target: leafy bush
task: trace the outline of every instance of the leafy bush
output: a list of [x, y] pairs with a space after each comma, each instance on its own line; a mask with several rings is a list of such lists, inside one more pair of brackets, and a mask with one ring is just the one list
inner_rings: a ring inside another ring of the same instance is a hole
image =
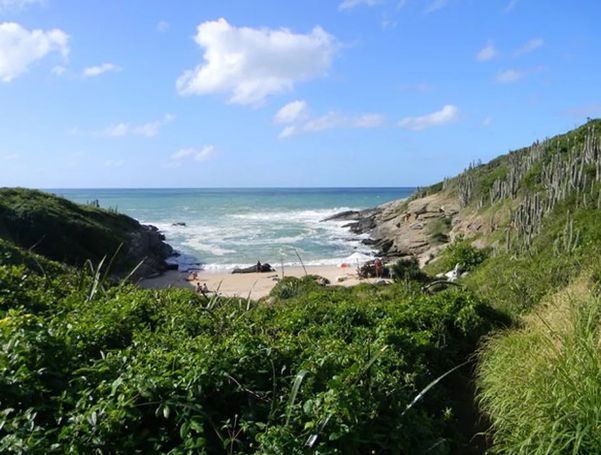
[[466, 240], [462, 237], [458, 237], [445, 251], [445, 257], [449, 263], [459, 264], [463, 271], [468, 271], [472, 270], [481, 264], [486, 259], [488, 255], [486, 251], [472, 246], [470, 242]]
[[421, 271], [417, 258], [411, 257], [412, 258], [398, 260], [391, 268], [391, 275], [394, 281], [428, 281], [428, 276]]
[[76, 282], [65, 287], [54, 278], [49, 281], [45, 300], [35, 292], [43, 275], [22, 265], [0, 265], [0, 271], [10, 282], [0, 326], [0, 452], [171, 452], [304, 453], [306, 443], [319, 453], [418, 452], [431, 448], [430, 453], [446, 453], [460, 443], [451, 390], [443, 381], [410, 406], [415, 397], [433, 381], [467, 359], [481, 335], [488, 332], [499, 320], [497, 315], [471, 293], [454, 290], [432, 296], [418, 295], [404, 285], [319, 288], [312, 277], [285, 280], [276, 287], [271, 305], [261, 305], [236, 299], [204, 299], [187, 290], [141, 290], [131, 286], [100, 286], [94, 295], [88, 292], [94, 277], [86, 277], [81, 288]]

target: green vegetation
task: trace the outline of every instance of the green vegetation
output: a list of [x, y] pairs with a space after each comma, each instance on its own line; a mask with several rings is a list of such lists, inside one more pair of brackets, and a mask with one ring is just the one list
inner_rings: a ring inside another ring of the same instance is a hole
[[437, 245], [446, 243], [450, 240], [448, 235], [451, 229], [451, 219], [448, 217], [442, 217], [428, 224], [427, 229], [427, 234], [431, 239], [433, 245]]
[[415, 281], [422, 282], [427, 281], [429, 277], [420, 268], [417, 258], [411, 257], [412, 258], [398, 260], [391, 268], [391, 276], [395, 282], [404, 282]]
[[473, 270], [485, 261], [489, 254], [489, 250], [480, 249], [473, 246], [472, 243], [461, 236], [459, 236], [445, 249], [438, 259], [426, 268], [428, 272], [434, 274], [452, 270], [457, 264], [463, 272], [468, 272]]
[[446, 453], [464, 443], [455, 411], [454, 390], [444, 379], [411, 405], [422, 390], [446, 372], [466, 361], [480, 338], [503, 319], [471, 293], [454, 289], [429, 297], [405, 285], [382, 287], [363, 285], [353, 288], [319, 287], [312, 278], [283, 280], [274, 290], [269, 305], [234, 299], [205, 298], [186, 290], [144, 291], [130, 285], [113, 286], [97, 281], [104, 271], [92, 275], [56, 265], [52, 277], [45, 276], [35, 264], [48, 261], [2, 242], [2, 257], [11, 256], [11, 262], [0, 265], [1, 300], [0, 312], [0, 451], [53, 453], [76, 452], [189, 452], [303, 453], [306, 443], [321, 453], [363, 453], [374, 451]]
[[[58, 261], [74, 265], [82, 265], [87, 259], [98, 262], [106, 255], [111, 255], [123, 244], [127, 245], [130, 240], [130, 234], [140, 228], [139, 223], [130, 217], [88, 205], [80, 205], [47, 193], [26, 189], [2, 188], [0, 192], [0, 237], [12, 242], [27, 249], [31, 248], [43, 255]], [[122, 269], [131, 267], [136, 264], [118, 262], [114, 267]]]
[[[459, 236], [423, 271], [414, 259], [398, 262], [390, 268], [396, 283], [386, 286], [322, 287], [314, 277], [284, 278], [262, 302], [199, 296], [187, 290], [142, 290], [128, 284], [108, 282], [107, 265], [71, 267], [90, 257], [96, 263], [125, 239], [133, 226], [127, 217], [24, 190], [0, 190], [0, 238], [0, 272], [0, 451], [20, 453], [158, 452], [185, 453], [466, 453], [474, 449], [474, 401], [490, 424], [491, 454], [600, 454], [601, 390], [601, 266], [601, 142], [596, 134], [601, 122], [592, 121], [577, 130], [472, 167], [459, 176], [422, 190], [421, 195], [439, 193], [460, 199], [464, 223], [491, 219], [489, 229], [478, 230], [478, 240]], [[458, 264], [465, 273], [452, 288], [428, 295], [421, 287], [432, 275], [452, 269]], [[452, 225], [446, 217], [428, 227], [428, 237], [444, 244]], [[95, 245], [84, 242], [81, 229], [94, 234]], [[478, 398], [471, 392], [474, 371]]]
[[601, 420], [601, 357], [599, 353], [601, 318], [601, 301], [597, 295], [578, 295], [578, 290], [571, 289], [551, 301], [548, 306], [537, 311], [527, 319], [523, 328], [501, 333], [489, 339], [483, 348], [479, 371], [482, 407], [493, 420], [496, 453], [519, 454], [579, 453], [586, 454], [601, 453], [601, 439], [598, 434]]

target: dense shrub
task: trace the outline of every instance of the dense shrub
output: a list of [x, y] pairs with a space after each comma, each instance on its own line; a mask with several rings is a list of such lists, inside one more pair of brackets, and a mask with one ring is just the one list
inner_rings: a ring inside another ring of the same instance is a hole
[[417, 258], [411, 257], [412, 258], [398, 260], [391, 268], [391, 276], [394, 281], [427, 281], [428, 277], [425, 273], [421, 271]]
[[414, 453], [430, 449], [430, 453], [445, 453], [461, 444], [453, 410], [456, 406], [444, 380], [408, 409], [408, 405], [433, 380], [466, 360], [479, 338], [495, 324], [498, 317], [472, 294], [462, 291], [449, 291], [433, 296], [422, 296], [405, 286], [358, 286], [354, 288], [319, 287], [312, 277], [301, 279], [288, 278], [277, 286], [268, 305], [233, 299], [204, 299], [186, 290], [145, 291], [131, 286], [114, 287], [102, 286], [91, 294], [87, 277], [82, 287], [49, 280], [45, 299], [33, 292], [45, 278], [27, 266], [0, 265], [0, 275], [10, 282], [10, 293], [2, 295], [4, 312], [0, 324], [0, 452], [184, 452], [303, 453], [307, 443], [320, 453]]

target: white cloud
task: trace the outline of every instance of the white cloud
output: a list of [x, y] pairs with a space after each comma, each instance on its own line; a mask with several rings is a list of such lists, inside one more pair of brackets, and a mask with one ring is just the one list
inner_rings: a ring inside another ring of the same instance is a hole
[[517, 56], [524, 54], [529, 53], [543, 46], [545, 41], [541, 38], [534, 38], [529, 41], [523, 46], [516, 51], [515, 54]]
[[447, 5], [448, 1], [449, 0], [432, 0], [429, 4], [425, 9], [424, 12], [425, 14], [429, 14], [434, 12], [443, 8]]
[[298, 120], [293, 124], [286, 127], [279, 134], [279, 138], [287, 138], [296, 135], [317, 132], [330, 129], [341, 128], [374, 128], [383, 126], [385, 122], [385, 118], [382, 114], [370, 113], [356, 116], [343, 114], [338, 112], [330, 112], [322, 116]]
[[41, 59], [50, 53], [57, 52], [64, 58], [68, 57], [69, 49], [68, 44], [69, 36], [59, 28], [45, 31], [37, 29], [31, 31], [14, 22], [0, 23], [0, 81], [9, 82], [27, 71], [34, 62]]
[[506, 7], [504, 11], [507, 13], [511, 12], [516, 6], [518, 4], [519, 0], [510, 0]]
[[2, 155], [1, 158], [6, 161], [15, 161], [15, 160], [19, 159], [20, 156], [18, 154], [14, 153], [9, 153], [11, 154]]
[[0, 0], [0, 12], [6, 11], [17, 10], [24, 8], [31, 4], [40, 4], [44, 3], [44, 0]]
[[274, 117], [274, 123], [293, 123], [303, 119], [308, 116], [308, 107], [305, 101], [296, 100], [289, 103], [284, 106], [278, 111]]
[[163, 33], [169, 30], [170, 26], [169, 22], [163, 21], [161, 21], [157, 23], [156, 28], [157, 31]]
[[315, 27], [309, 34], [296, 34], [287, 29], [277, 29], [238, 27], [230, 25], [225, 19], [201, 23], [198, 27], [195, 41], [204, 50], [204, 61], [194, 69], [185, 71], [178, 79], [176, 85], [178, 92], [182, 95], [224, 93], [228, 95], [229, 102], [245, 105], [259, 105], [270, 95], [292, 90], [296, 82], [325, 75], [330, 67], [334, 55], [338, 46], [335, 38], [320, 27]]
[[61, 65], [56, 65], [58, 66], [54, 66], [51, 71], [52, 73], [53, 74], [59, 76], [63, 75], [66, 72], [67, 68], [65, 66]]
[[492, 117], [488, 116], [490, 117], [485, 117], [481, 122], [481, 126], [484, 128], [489, 127], [492, 123]]
[[406, 117], [399, 121], [399, 126], [406, 129], [417, 131], [454, 122], [459, 119], [459, 109], [453, 105], [445, 105], [441, 110], [422, 116], [410, 117]]
[[524, 71], [513, 69], [510, 69], [499, 72], [496, 77], [496, 82], [502, 84], [507, 84], [516, 82], [526, 76], [526, 72]]
[[493, 43], [488, 43], [485, 47], [480, 50], [476, 55], [476, 59], [481, 62], [486, 61], [488, 61], [492, 59], [497, 55], [497, 51]]
[[133, 124], [123, 122], [110, 125], [101, 132], [100, 135], [110, 137], [122, 137], [128, 135], [135, 135], [149, 137], [153, 137], [157, 135], [162, 127], [174, 120], [174, 116], [170, 114], [166, 114], [163, 119], [138, 125], [131, 125]]
[[107, 72], [116, 72], [121, 71], [120, 67], [112, 63], [105, 63], [98, 65], [84, 68], [82, 75], [87, 78], [90, 77], [95, 77]]
[[338, 7], [339, 10], [349, 10], [361, 5], [372, 6], [382, 3], [382, 0], [343, 0]]
[[205, 161], [211, 159], [215, 156], [216, 152], [214, 145], [208, 145], [199, 149], [191, 148], [187, 148], [181, 149], [171, 155], [171, 160], [175, 162], [180, 162], [184, 160]]

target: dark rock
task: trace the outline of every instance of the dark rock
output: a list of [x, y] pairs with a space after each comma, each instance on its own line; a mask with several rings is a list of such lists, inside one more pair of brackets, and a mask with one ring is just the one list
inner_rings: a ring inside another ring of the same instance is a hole
[[164, 242], [164, 237], [155, 226], [147, 225], [139, 225], [139, 229], [134, 231], [129, 234], [129, 239], [123, 260], [130, 264], [135, 264], [142, 263], [131, 278], [134, 280], [161, 273], [167, 270], [177, 270], [177, 263], [174, 267], [166, 262], [167, 258], [174, 255], [175, 252], [171, 246]]
[[173, 225], [171, 226], [180, 226], [184, 227], [188, 225], [184, 222], [176, 222], [171, 224]]
[[361, 212], [352, 210], [348, 210], [350, 211], [345, 211], [338, 213], [334, 215], [321, 220], [322, 222], [331, 221], [338, 221], [355, 220], [359, 218]]
[[[255, 265], [244, 268], [235, 268], [232, 272], [232, 274], [247, 273], [257, 273], [257, 267], [258, 266]], [[267, 263], [261, 265], [259, 273], [274, 272], [275, 270], [271, 265]]]

